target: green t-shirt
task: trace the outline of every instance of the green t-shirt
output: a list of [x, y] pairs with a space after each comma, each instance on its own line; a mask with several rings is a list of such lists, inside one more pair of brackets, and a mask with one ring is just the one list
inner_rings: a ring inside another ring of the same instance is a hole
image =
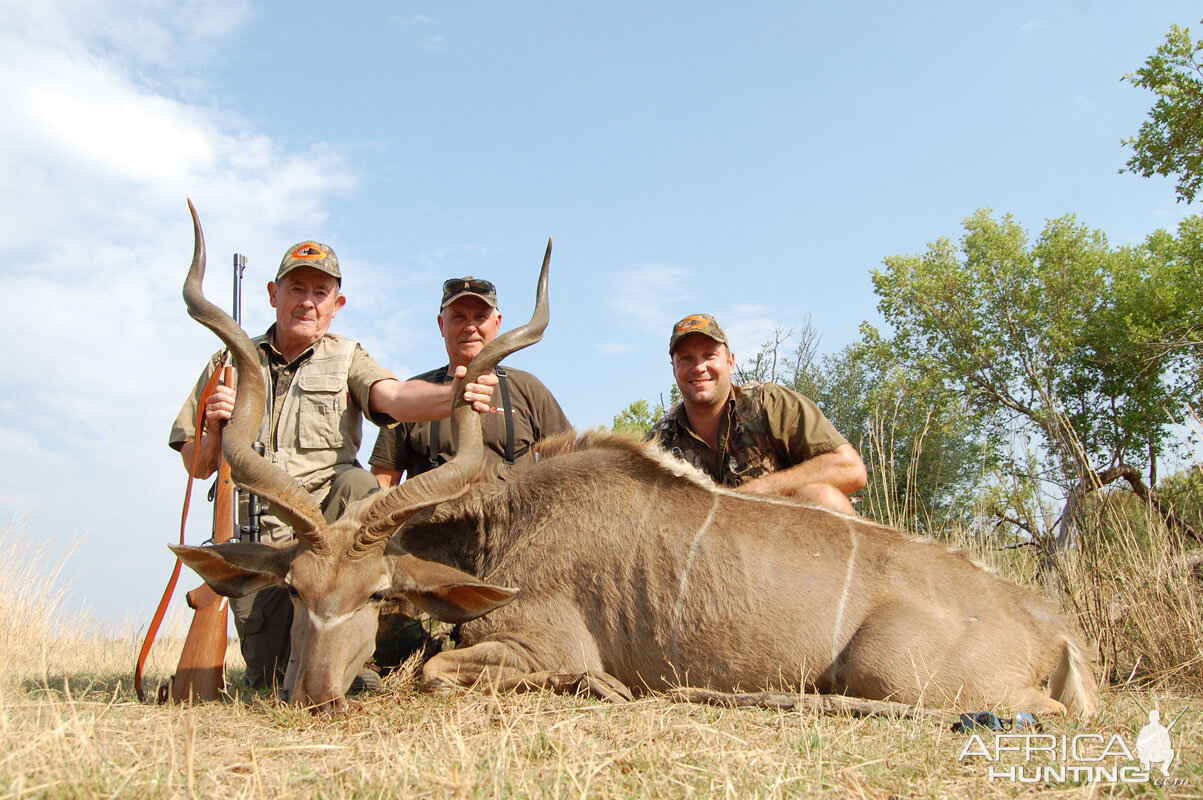
[[[514, 450], [517, 461], [532, 458], [529, 451], [534, 443], [551, 435], [569, 430], [571, 426], [551, 392], [533, 374], [506, 367], [505, 371], [510, 393], [514, 427]], [[401, 424], [391, 429], [380, 431], [369, 462], [373, 467], [403, 472], [409, 479], [435, 467], [429, 456], [432, 422]], [[506, 430], [500, 387], [496, 387], [492, 395], [493, 412], [482, 416], [482, 429], [485, 448], [485, 465], [501, 465], [504, 461]], [[437, 450], [440, 464], [454, 456], [450, 420], [443, 420], [438, 425]], [[447, 365], [413, 377], [431, 383], [451, 383]]]

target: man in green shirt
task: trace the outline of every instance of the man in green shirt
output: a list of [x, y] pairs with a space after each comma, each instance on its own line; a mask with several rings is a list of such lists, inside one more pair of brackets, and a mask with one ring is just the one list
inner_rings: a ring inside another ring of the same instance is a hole
[[[496, 371], [500, 383], [493, 394], [495, 412], [481, 416], [485, 467], [503, 471], [516, 463], [533, 461], [532, 446], [542, 438], [572, 429], [554, 396], [533, 374], [500, 365]], [[467, 367], [483, 347], [499, 335], [502, 319], [493, 283], [469, 276], [445, 280], [437, 322], [444, 341], [449, 363], [412, 378], [440, 386], [451, 380], [450, 376]], [[438, 421], [403, 424], [379, 432], [369, 463], [380, 485], [387, 488], [437, 467], [455, 455], [449, 426]], [[428, 637], [413, 609], [401, 603], [382, 608], [380, 625], [390, 649], [383, 657], [398, 663], [426, 643]]]
[[858, 453], [838, 432], [809, 398], [777, 384], [753, 383], [736, 386], [730, 381], [735, 362], [725, 332], [711, 315], [697, 314], [688, 316], [674, 325], [668, 350], [682, 401], [650, 430], [647, 438], [708, 474], [716, 483], [749, 493], [788, 496], [851, 514], [855, 513], [848, 496], [866, 485], [866, 470]]
[[[497, 370], [500, 383], [493, 395], [495, 412], [481, 417], [486, 465], [502, 467], [533, 459], [530, 446], [547, 436], [569, 430], [571, 426], [553, 395], [533, 374], [504, 366]], [[442, 384], [448, 382], [456, 370], [465, 369], [478, 352], [500, 332], [502, 318], [494, 285], [488, 281], [469, 277], [446, 280], [437, 320], [449, 360], [448, 364], [418, 375], [411, 380]], [[404, 474], [410, 479], [451, 458], [454, 453], [449, 426], [434, 421], [399, 425], [394, 428], [380, 431], [370, 461], [372, 471], [384, 487], [396, 485]]]

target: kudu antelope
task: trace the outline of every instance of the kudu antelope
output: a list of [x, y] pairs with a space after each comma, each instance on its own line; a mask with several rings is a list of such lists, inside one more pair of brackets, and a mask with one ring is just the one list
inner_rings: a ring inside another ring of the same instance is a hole
[[[1074, 632], [1046, 602], [935, 543], [918, 541], [872, 522], [786, 500], [748, 496], [720, 488], [688, 466], [649, 446], [604, 433], [544, 441], [538, 463], [497, 481], [473, 482], [482, 461], [479, 420], [458, 398], [453, 416], [459, 450], [454, 460], [379, 497], [361, 502], [327, 530], [302, 490], [251, 453], [249, 445], [262, 401], [244, 387], [225, 438], [235, 478], [289, 511], [300, 541], [287, 551], [239, 544], [205, 548], [172, 548], [220, 593], [282, 581], [295, 590], [294, 663], [285, 680], [293, 702], [342, 708], [342, 691], [371, 649], [376, 615], [371, 600], [402, 594], [437, 617], [462, 623], [460, 648], [435, 655], [423, 669], [423, 685], [435, 689], [486, 683], [504, 689], [540, 687], [590, 691], [610, 700], [686, 684], [724, 691], [779, 688], [961, 707], [1011, 706], [1039, 713], [1091, 714], [1095, 706], [1095, 682]], [[529, 324], [500, 337], [475, 357], [467, 380], [492, 368], [504, 355], [539, 338], [547, 320], [545, 257], [535, 314]], [[189, 308], [228, 344], [237, 359], [249, 359], [244, 334], [216, 308], [197, 313], [203, 249], [198, 225]]]

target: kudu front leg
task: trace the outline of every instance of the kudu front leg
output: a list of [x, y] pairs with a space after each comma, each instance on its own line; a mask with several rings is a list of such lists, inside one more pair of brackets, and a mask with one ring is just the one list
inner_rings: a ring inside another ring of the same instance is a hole
[[457, 688], [490, 687], [503, 692], [520, 692], [536, 690], [548, 690], [562, 694], [589, 694], [610, 702], [623, 702], [633, 699], [629, 688], [615, 678], [597, 667], [577, 670], [532, 670], [530, 664], [509, 645], [501, 642], [484, 642], [470, 647], [439, 653], [424, 666], [422, 676], [422, 688], [433, 691], [445, 691]]

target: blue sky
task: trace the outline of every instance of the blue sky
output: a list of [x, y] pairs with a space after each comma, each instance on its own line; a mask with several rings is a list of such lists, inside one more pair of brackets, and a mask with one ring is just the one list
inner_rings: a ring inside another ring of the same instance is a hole
[[[244, 320], [254, 334], [270, 322], [264, 289], [287, 244], [309, 236], [333, 244], [343, 264], [348, 304], [334, 324], [403, 378], [445, 362], [434, 319], [442, 279], [470, 273], [498, 283], [506, 328], [526, 318], [545, 238], [553, 234], [552, 323], [545, 341], [510, 362], [539, 374], [578, 426], [604, 424], [635, 398], [654, 398], [671, 385], [665, 347], [670, 323], [688, 313], [713, 312], [730, 331], [737, 357], [810, 315], [828, 353], [856, 340], [859, 323], [877, 320], [869, 273], [889, 254], [918, 252], [981, 206], [1012, 213], [1035, 236], [1048, 218], [1071, 212], [1118, 243], [1134, 242], [1196, 210], [1176, 203], [1170, 183], [1117, 173], [1128, 156], [1119, 141], [1137, 130], [1153, 99], [1119, 80], [1157, 47], [1172, 22], [1199, 28], [1197, 3], [1062, 2], [983, 4], [373, 2], [336, 4], [142, 0], [4, 0], [0, 24], [0, 161], [6, 178], [0, 213], [8, 305], [1, 321], [7, 390], [0, 399], [0, 514], [24, 538], [58, 549], [80, 542], [67, 567], [73, 602], [113, 625], [144, 625], [169, 572], [184, 472], [165, 444], [169, 425], [216, 340], [186, 317], [178, 292], [192, 247], [184, 198], [194, 198], [212, 254], [207, 290], [219, 303], [229, 295], [229, 253], [247, 254]], [[197, 516], [190, 536], [203, 539], [204, 520]]]

